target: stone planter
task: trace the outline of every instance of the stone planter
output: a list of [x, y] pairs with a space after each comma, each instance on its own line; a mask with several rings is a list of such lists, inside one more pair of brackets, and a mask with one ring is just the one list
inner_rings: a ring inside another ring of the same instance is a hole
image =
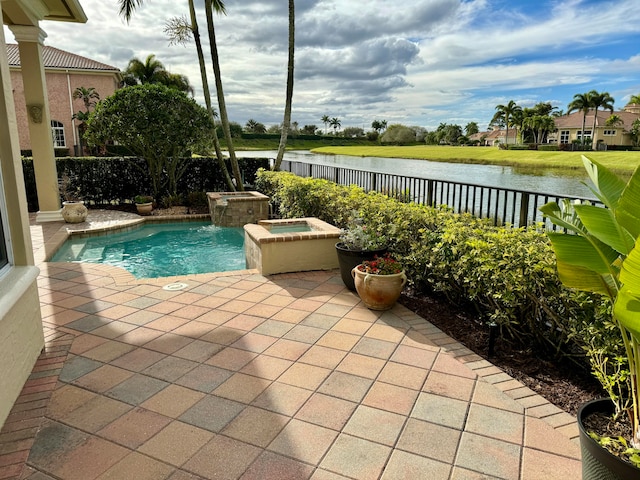
[[590, 401], [582, 405], [577, 414], [582, 461], [582, 480], [625, 480], [629, 479], [640, 478], [640, 470], [629, 463], [615, 456], [589, 436], [583, 425], [583, 420], [591, 414], [596, 412], [603, 413], [610, 415], [614, 410], [613, 403], [607, 398]]
[[139, 215], [150, 215], [153, 209], [153, 202], [150, 202], [146, 203], [136, 203], [136, 205], [137, 211]]
[[358, 267], [354, 267], [351, 272], [357, 293], [368, 308], [374, 310], [387, 310], [393, 307], [398, 299], [406, 282], [407, 278], [404, 271], [396, 274], [384, 275], [371, 274], [360, 271]]
[[365, 261], [373, 260], [377, 256], [381, 256], [388, 252], [386, 248], [375, 250], [349, 250], [340, 242], [335, 245], [337, 253], [341, 276], [343, 282], [348, 289], [352, 291], [356, 291], [353, 277], [351, 272], [353, 268]]
[[85, 222], [88, 214], [88, 210], [83, 201], [64, 201], [62, 209], [62, 215], [66, 223], [80, 223]]

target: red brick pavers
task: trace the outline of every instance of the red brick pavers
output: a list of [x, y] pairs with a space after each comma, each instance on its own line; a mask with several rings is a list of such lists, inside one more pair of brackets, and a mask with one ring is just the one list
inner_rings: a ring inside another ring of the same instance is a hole
[[[0, 478], [59, 479], [332, 479], [579, 479], [580, 469], [575, 420], [400, 305], [386, 313], [364, 309], [356, 295], [344, 289], [336, 272], [310, 272], [265, 278], [252, 272], [224, 275], [200, 275], [179, 279], [188, 286], [179, 292], [161, 288], [176, 278], [138, 282], [114, 268], [86, 265], [43, 264], [39, 283], [48, 349], [38, 363], [0, 436]], [[64, 367], [59, 360], [69, 351]]]

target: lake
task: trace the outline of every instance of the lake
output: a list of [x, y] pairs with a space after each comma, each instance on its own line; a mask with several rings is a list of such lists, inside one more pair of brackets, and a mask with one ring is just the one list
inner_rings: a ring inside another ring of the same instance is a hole
[[[308, 151], [285, 152], [284, 160], [291, 161], [343, 167], [348, 168], [440, 180], [468, 183], [486, 186], [515, 189], [557, 195], [593, 198], [593, 194], [583, 182], [587, 181], [587, 175], [578, 170], [575, 176], [567, 176], [552, 169], [535, 172], [521, 171], [517, 168], [505, 166], [453, 163], [397, 158], [363, 157], [340, 155], [314, 154]], [[277, 156], [277, 151], [236, 151], [237, 157], [273, 158]]]

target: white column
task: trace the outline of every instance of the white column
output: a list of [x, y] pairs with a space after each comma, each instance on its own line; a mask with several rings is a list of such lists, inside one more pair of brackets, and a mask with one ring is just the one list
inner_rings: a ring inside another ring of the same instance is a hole
[[38, 222], [63, 221], [61, 210], [55, 158], [52, 135], [50, 114], [42, 52], [43, 43], [46, 33], [37, 26], [9, 26], [19, 46], [21, 69], [28, 115], [29, 132], [33, 158], [39, 209], [36, 219]]

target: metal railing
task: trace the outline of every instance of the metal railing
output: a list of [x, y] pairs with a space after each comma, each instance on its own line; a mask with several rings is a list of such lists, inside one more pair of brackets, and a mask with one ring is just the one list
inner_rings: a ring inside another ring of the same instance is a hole
[[525, 226], [537, 223], [543, 223], [545, 228], [552, 229], [557, 228], [544, 219], [539, 207], [551, 201], [559, 202], [563, 199], [587, 201], [595, 205], [603, 206], [601, 202], [590, 198], [553, 194], [458, 182], [400, 175], [301, 162], [284, 161], [280, 169], [300, 176], [325, 179], [343, 185], [358, 185], [366, 191], [377, 191], [398, 199], [434, 207], [445, 205], [457, 213], [469, 213], [480, 218], [491, 218], [495, 225], [510, 224], [516, 226]]

